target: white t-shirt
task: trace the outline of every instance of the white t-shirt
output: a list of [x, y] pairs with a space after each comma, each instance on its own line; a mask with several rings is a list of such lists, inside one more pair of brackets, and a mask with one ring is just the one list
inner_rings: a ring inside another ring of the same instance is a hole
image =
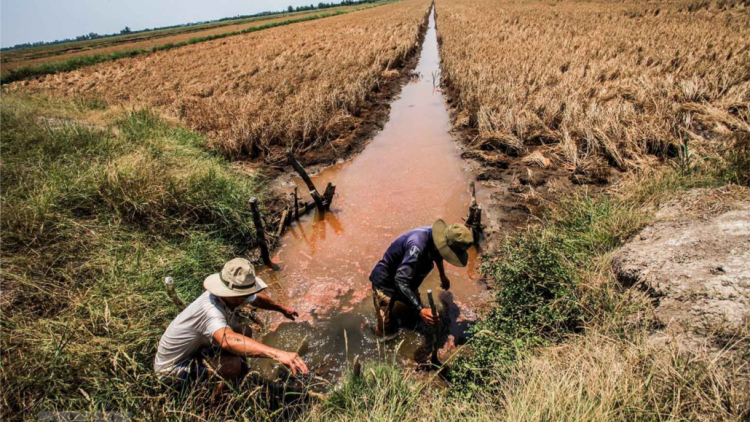
[[[161, 338], [154, 363], [154, 371], [159, 372], [168, 372], [176, 365], [193, 356], [196, 351], [204, 346], [211, 346], [213, 339], [213, 335], [216, 331], [226, 327], [232, 327], [236, 324], [234, 312], [230, 311], [223, 301], [206, 290], [202, 295], [194, 301], [173, 320]], [[257, 296], [252, 294], [242, 305], [254, 302]]]

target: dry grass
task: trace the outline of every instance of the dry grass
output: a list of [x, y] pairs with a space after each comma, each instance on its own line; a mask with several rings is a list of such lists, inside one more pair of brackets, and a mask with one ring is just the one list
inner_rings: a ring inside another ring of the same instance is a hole
[[191, 128], [212, 135], [213, 147], [233, 156], [262, 156], [269, 157], [289, 146], [299, 149], [324, 145], [328, 141], [350, 133], [369, 98], [392, 74], [389, 70], [398, 69], [418, 47], [417, 43], [429, 6], [428, 0], [411, 0], [345, 15], [200, 44], [138, 58], [122, 60], [12, 86], [34, 91], [45, 91], [54, 96], [79, 94], [103, 96], [110, 103], [134, 103], [150, 105], [181, 119]]
[[[647, 335], [638, 335], [625, 341], [591, 332], [560, 347], [542, 351], [539, 355], [525, 359], [508, 381], [510, 387], [502, 393], [501, 404], [507, 421], [535, 421], [558, 420], [583, 421], [676, 420], [704, 421], [739, 420], [747, 410], [748, 368], [739, 358], [718, 357], [707, 350], [682, 351], [674, 344], [659, 346], [649, 344]], [[749, 341], [746, 336], [740, 340], [746, 350]], [[730, 353], [728, 348], [721, 353]]]
[[269, 17], [242, 19], [238, 22], [230, 21], [161, 30], [150, 31], [136, 34], [58, 45], [37, 48], [13, 50], [2, 53], [2, 71], [6, 72], [26, 66], [34, 66], [44, 63], [67, 60], [72, 58], [96, 54], [104, 54], [127, 50], [152, 49], [153, 47], [184, 42], [194, 38], [207, 37], [233, 32], [242, 31], [246, 29], [309, 16], [356, 10], [368, 6], [356, 5], [293, 13], [287, 13]]
[[561, 346], [542, 349], [526, 357], [506, 376], [498, 376], [495, 383], [470, 400], [437, 389], [425, 388], [425, 379], [409, 375], [397, 376], [379, 367], [376, 371], [365, 371], [363, 380], [359, 382], [350, 379], [335, 394], [335, 402], [316, 407], [304, 417], [304, 421], [450, 421], [454, 420], [484, 422], [495, 421], [523, 422], [564, 421], [591, 422], [663, 421], [742, 421], [748, 414], [749, 369], [744, 356], [737, 353], [737, 349], [748, 350], [750, 339], [747, 335], [735, 337], [730, 345], [718, 352], [711, 352], [708, 348], [690, 351], [680, 350], [675, 343], [651, 344], [645, 331], [633, 330], [628, 332], [627, 338], [617, 338], [600, 330], [571, 338]]
[[469, 141], [475, 147], [503, 154], [523, 156], [538, 149], [558, 164], [579, 172], [609, 164], [620, 169], [636, 169], [649, 165], [648, 154], [673, 155], [684, 138], [697, 145], [716, 140], [731, 140], [738, 132], [750, 132], [750, 9], [745, 1], [681, 1], [665, 4], [623, 2], [540, 2], [440, 0], [436, 1], [444, 83], [455, 102], [457, 128], [468, 129]]

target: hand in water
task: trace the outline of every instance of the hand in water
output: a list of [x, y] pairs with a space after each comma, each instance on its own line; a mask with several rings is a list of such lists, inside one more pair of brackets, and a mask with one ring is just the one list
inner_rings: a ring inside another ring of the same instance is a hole
[[283, 315], [288, 319], [294, 321], [299, 315], [297, 311], [291, 308], [285, 308], [282, 312]]
[[309, 371], [306, 365], [297, 353], [286, 352], [280, 350], [276, 360], [290, 369], [294, 375], [297, 375], [297, 371], [299, 371], [303, 374], [307, 374]]
[[[420, 316], [423, 320], [428, 326], [435, 326], [437, 319], [433, 318], [431, 309], [427, 308], [423, 308], [420, 312]], [[439, 315], [436, 310], [436, 315], [439, 319]]]
[[443, 275], [440, 276], [441, 284], [441, 288], [446, 291], [450, 289], [450, 285], [451, 285], [450, 281], [447, 276]]

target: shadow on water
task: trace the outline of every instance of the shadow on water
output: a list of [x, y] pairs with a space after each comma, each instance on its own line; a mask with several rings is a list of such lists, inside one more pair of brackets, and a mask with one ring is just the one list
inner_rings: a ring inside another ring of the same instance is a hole
[[[273, 259], [280, 267], [280, 271], [263, 270], [260, 275], [270, 284], [269, 293], [279, 300], [295, 308], [300, 314], [298, 321], [288, 322], [278, 315], [271, 315], [263, 343], [287, 350], [295, 350], [305, 337], [309, 337], [309, 347], [303, 359], [319, 375], [336, 376], [357, 356], [372, 359], [388, 357], [401, 364], [409, 364], [429, 350], [424, 328], [407, 319], [403, 322], [415, 329], [402, 329], [394, 339], [381, 346], [367, 325], [375, 322], [369, 273], [392, 241], [401, 234], [415, 227], [430, 225], [439, 217], [450, 223], [462, 222], [467, 213], [470, 197], [466, 187], [474, 176], [461, 158], [459, 148], [450, 135], [451, 124], [445, 100], [438, 89], [440, 68], [433, 10], [416, 70], [417, 77], [412, 78], [392, 104], [389, 121], [362, 153], [348, 162], [329, 167], [313, 178], [318, 187], [330, 182], [338, 186], [331, 212], [305, 216], [290, 226]], [[477, 251], [472, 248], [467, 268], [445, 267], [452, 284], [449, 292], [442, 292], [437, 271], [432, 272], [420, 289], [425, 304], [427, 289], [432, 289], [446, 308], [450, 328], [441, 337], [441, 343], [461, 343], [474, 316], [472, 310], [485, 300], [487, 292], [477, 271]], [[480, 203], [488, 201], [491, 190], [478, 185], [477, 198]], [[306, 195], [306, 189], [300, 188], [300, 195]]]

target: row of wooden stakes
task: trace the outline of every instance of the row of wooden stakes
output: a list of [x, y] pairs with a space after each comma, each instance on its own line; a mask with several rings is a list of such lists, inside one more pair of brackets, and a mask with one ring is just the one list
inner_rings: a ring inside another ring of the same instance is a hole
[[[329, 182], [321, 196], [309, 175], [301, 164], [296, 160], [291, 149], [287, 149], [286, 153], [290, 163], [300, 177], [305, 183], [313, 200], [312, 202], [299, 201], [297, 185], [292, 194], [293, 202], [284, 209], [278, 222], [278, 228], [274, 235], [279, 238], [283, 235], [285, 228], [305, 214], [315, 208], [322, 212], [329, 211], [337, 187]], [[251, 198], [249, 202], [257, 235], [262, 260], [265, 265], [275, 269], [276, 267], [271, 261], [265, 231], [258, 206], [258, 198]], [[468, 215], [464, 222], [473, 233], [475, 243], [479, 243], [483, 228], [482, 221], [482, 208], [478, 204], [476, 199], [475, 182], [471, 181], [469, 187], [471, 198]]]
[[[313, 200], [312, 202], [300, 201], [298, 195], [298, 188], [295, 186], [293, 193], [293, 203], [287, 206], [283, 211], [278, 223], [278, 228], [275, 233], [276, 237], [279, 238], [283, 235], [285, 228], [305, 214], [315, 208], [322, 212], [329, 211], [335, 192], [336, 186], [329, 182], [324, 191], [323, 196], [319, 193], [312, 180], [304, 168], [296, 159], [291, 149], [287, 149], [286, 154], [291, 165], [305, 183]], [[249, 202], [257, 235], [257, 239], [263, 263], [271, 268], [276, 269], [275, 264], [271, 261], [266, 237], [266, 233], [258, 206], [258, 199], [253, 197]]]

